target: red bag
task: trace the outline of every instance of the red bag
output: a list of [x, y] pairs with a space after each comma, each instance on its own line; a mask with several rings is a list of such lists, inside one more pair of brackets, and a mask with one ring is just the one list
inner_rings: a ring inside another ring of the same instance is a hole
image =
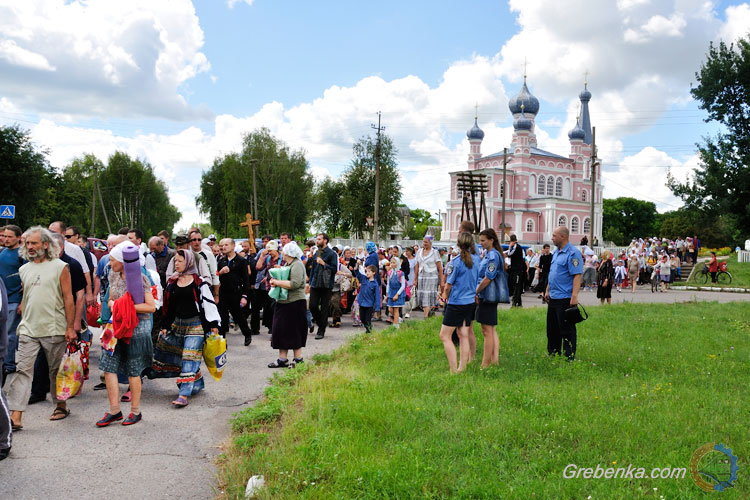
[[86, 321], [88, 325], [93, 326], [97, 325], [98, 320], [100, 316], [101, 306], [97, 302], [93, 302], [95, 303], [87, 307], [86, 312]]
[[348, 297], [346, 293], [345, 293], [341, 295], [341, 307], [345, 309], [347, 308], [348, 304]]

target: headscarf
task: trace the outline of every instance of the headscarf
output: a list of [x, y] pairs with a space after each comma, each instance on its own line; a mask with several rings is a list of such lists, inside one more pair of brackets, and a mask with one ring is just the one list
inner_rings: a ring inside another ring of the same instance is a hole
[[278, 251], [278, 242], [275, 240], [269, 240], [264, 248], [269, 251]]
[[299, 247], [295, 241], [291, 241], [285, 245], [282, 250], [283, 254], [293, 258], [301, 258], [303, 254], [302, 250]]
[[[109, 253], [110, 258], [122, 263], [124, 262], [123, 253], [124, 250], [131, 247], [138, 249], [134, 244], [129, 241], [123, 241], [110, 250]], [[145, 257], [142, 252], [138, 251], [139, 257], [139, 263], [141, 266], [145, 266]]]
[[366, 250], [368, 254], [370, 254], [377, 251], [377, 247], [375, 243], [371, 241], [368, 241], [366, 244]]
[[[198, 275], [198, 271], [196, 267], [195, 257], [192, 250], [188, 249], [178, 250], [176, 251], [178, 252], [182, 251], [185, 261], [185, 270], [181, 273], [176, 271], [168, 278], [170, 283], [175, 281], [182, 276], [187, 275]], [[179, 252], [175, 257], [179, 255]]]

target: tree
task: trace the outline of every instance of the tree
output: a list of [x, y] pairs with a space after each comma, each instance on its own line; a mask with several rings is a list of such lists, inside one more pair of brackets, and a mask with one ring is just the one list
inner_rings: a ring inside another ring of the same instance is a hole
[[737, 45], [720, 42], [717, 47], [711, 42], [706, 59], [696, 74], [697, 85], [691, 89], [692, 96], [699, 102], [699, 106], [708, 112], [707, 122], [715, 121], [723, 125], [726, 131], [719, 133], [714, 137], [706, 137], [703, 144], [697, 145], [700, 164], [694, 172], [694, 178], [683, 183], [677, 181], [669, 174], [668, 185], [673, 193], [683, 199], [687, 208], [717, 217], [721, 214], [731, 214], [738, 230], [745, 235], [750, 233], [750, 35], [738, 40]]
[[[293, 151], [282, 141], [272, 136], [267, 128], [263, 128], [244, 135], [242, 152], [229, 154], [214, 160], [213, 166], [203, 173], [201, 179], [201, 193], [195, 200], [202, 212], [208, 214], [211, 226], [223, 229], [226, 221], [228, 235], [234, 237], [247, 236], [247, 229], [240, 226], [247, 212], [261, 220], [259, 231], [276, 235], [284, 231], [294, 234], [305, 234], [311, 211], [310, 207], [314, 183], [303, 151]], [[258, 199], [253, 201], [253, 169], [256, 175], [255, 179]], [[254, 203], [257, 203], [258, 213], [254, 213]]]
[[[342, 204], [344, 223], [356, 237], [360, 238], [370, 230], [366, 221], [367, 217], [374, 217], [374, 201], [376, 140], [368, 136], [359, 139], [353, 146], [353, 158], [350, 166], [344, 173], [342, 178], [345, 188]], [[397, 169], [397, 150], [387, 135], [381, 133], [380, 162], [379, 220], [379, 232], [386, 235], [399, 221], [398, 205], [401, 199], [401, 190], [400, 179]]]
[[[441, 224], [438, 220], [434, 218], [430, 212], [424, 209], [414, 209], [410, 211], [410, 219], [405, 232], [408, 239], [416, 239], [418, 240], [424, 238], [429, 226], [441, 226]], [[437, 238], [439, 240], [439, 234]]]
[[739, 242], [739, 235], [734, 233], [735, 221], [733, 216], [725, 214], [718, 217], [704, 212], [683, 207], [677, 210], [661, 214], [658, 235], [672, 239], [696, 235], [700, 238], [703, 246], [713, 248], [725, 246], [733, 246], [733, 242]]
[[[655, 233], [658, 216], [655, 203], [628, 197], [621, 197], [614, 199], [603, 199], [603, 233], [607, 239], [618, 245], [622, 245], [634, 238], [651, 236]], [[620, 241], [610, 240], [609, 236], [616, 236], [621, 235]], [[611, 233], [609, 229], [617, 230]]]
[[316, 185], [314, 193], [314, 208], [315, 220], [321, 229], [328, 233], [330, 237], [334, 237], [338, 234], [340, 235], [347, 230], [343, 212], [343, 199], [346, 188], [343, 181], [339, 180], [335, 180], [328, 177]]
[[6, 221], [24, 228], [37, 224], [46, 226], [57, 211], [57, 188], [59, 184], [59, 178], [56, 172], [48, 163], [46, 151], [36, 148], [31, 141], [29, 131], [21, 129], [18, 125], [0, 128], [0, 178], [6, 188], [0, 198], [2, 204], [16, 205], [16, 219]]

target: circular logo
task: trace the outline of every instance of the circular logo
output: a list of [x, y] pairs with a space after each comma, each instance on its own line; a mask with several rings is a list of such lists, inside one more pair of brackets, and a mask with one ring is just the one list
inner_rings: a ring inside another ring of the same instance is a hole
[[722, 491], [726, 488], [734, 487], [734, 483], [737, 479], [738, 466], [737, 465], [737, 457], [733, 454], [731, 449], [720, 443], [707, 443], [696, 450], [691, 457], [689, 469], [692, 478], [698, 487], [706, 491]]
[[496, 265], [494, 262], [490, 262], [488, 266], [488, 272], [492, 273], [493, 272], [496, 270]]
[[572, 261], [572, 263], [574, 267], [578, 267], [579, 265], [579, 259], [577, 258], [573, 258]]

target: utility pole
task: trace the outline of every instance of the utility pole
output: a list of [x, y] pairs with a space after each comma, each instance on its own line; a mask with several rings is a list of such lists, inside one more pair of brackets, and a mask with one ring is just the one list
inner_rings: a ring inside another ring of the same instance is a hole
[[98, 186], [98, 182], [96, 185], [96, 189], [98, 193], [99, 198], [102, 209], [104, 215], [105, 221], [107, 228], [108, 234], [112, 233], [106, 210], [99, 185]]
[[378, 115], [378, 123], [376, 127], [374, 123], [370, 126], [377, 131], [377, 140], [375, 154], [376, 158], [375, 177], [374, 211], [373, 232], [373, 241], [378, 245], [379, 237], [378, 231], [379, 229], [379, 199], [380, 177], [380, 162], [381, 140], [381, 131], [386, 129], [385, 127], [381, 127], [381, 113], [379, 110]]
[[501, 222], [502, 225], [501, 230], [501, 244], [503, 244], [505, 240], [505, 224], [506, 202], [506, 188], [505, 190], [506, 183], [507, 161], [507, 148], [504, 148], [503, 155], [503, 170], [502, 193], [502, 205], [501, 209], [502, 213]]
[[94, 162], [94, 176], [92, 192], [92, 197], [91, 218], [91, 222], [89, 235], [94, 237], [95, 221], [96, 194], [97, 190], [97, 166]]
[[596, 168], [598, 164], [597, 160], [596, 137], [596, 131], [595, 127], [592, 127], [592, 148], [591, 171], [591, 205], [590, 228], [589, 242], [592, 249], [594, 245], [595, 223], [595, 211], [596, 189]]

